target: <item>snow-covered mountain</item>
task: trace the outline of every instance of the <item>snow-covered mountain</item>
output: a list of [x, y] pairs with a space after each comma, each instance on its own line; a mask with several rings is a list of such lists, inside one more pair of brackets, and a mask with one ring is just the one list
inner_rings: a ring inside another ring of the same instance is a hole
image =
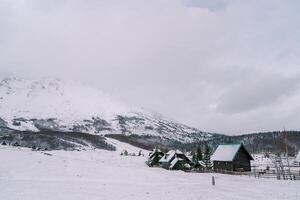
[[59, 131], [69, 131], [103, 135], [108, 134], [144, 135], [157, 136], [168, 139], [172, 139], [184, 142], [190, 142], [200, 140], [211, 137], [212, 134], [202, 132], [194, 128], [165, 119], [157, 115], [138, 108], [133, 108], [114, 100], [110, 97], [97, 89], [77, 83], [64, 81], [59, 79], [50, 79], [28, 80], [11, 77], [3, 79], [0, 83], [0, 126], [4, 126], [16, 130], [28, 130], [37, 132], [43, 129]]

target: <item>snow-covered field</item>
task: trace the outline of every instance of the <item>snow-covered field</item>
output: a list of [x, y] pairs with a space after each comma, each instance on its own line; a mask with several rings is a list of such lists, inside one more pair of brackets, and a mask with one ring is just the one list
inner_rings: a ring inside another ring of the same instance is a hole
[[169, 171], [158, 168], [150, 168], [144, 164], [146, 157], [120, 156], [120, 152], [125, 148], [131, 153], [138, 152], [137, 148], [111, 140], [110, 141], [117, 144], [118, 148], [117, 152], [112, 152], [101, 150], [93, 150], [77, 152], [53, 151], [45, 153], [45, 152], [32, 151], [28, 149], [0, 146], [0, 200], [33, 200], [37, 199], [48, 200], [78, 200], [102, 200], [109, 199], [116, 200], [153, 199], [157, 200], [162, 199], [182, 200], [187, 199], [202, 200], [213, 200], [217, 199], [224, 200], [236, 200], [251, 199], [256, 200], [260, 199], [265, 200], [287, 199], [300, 200], [300, 181], [281, 181], [266, 179], [257, 179], [246, 177], [228, 175], [214, 174], [216, 178], [216, 186], [211, 185], [212, 174], [197, 174], [187, 173], [180, 171]]

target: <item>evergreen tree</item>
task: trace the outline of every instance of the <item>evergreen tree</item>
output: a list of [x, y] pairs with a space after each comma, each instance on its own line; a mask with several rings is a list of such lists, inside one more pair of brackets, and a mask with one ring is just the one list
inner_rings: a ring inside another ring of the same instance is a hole
[[199, 161], [203, 160], [203, 157], [201, 147], [199, 147], [197, 148], [196, 157], [197, 161]]
[[211, 154], [211, 150], [209, 146], [208, 145], [208, 144], [205, 145], [204, 156], [204, 160], [206, 168], [210, 168], [211, 166], [210, 158]]
[[197, 162], [197, 155], [195, 151], [193, 151], [191, 152], [192, 156], [192, 160], [195, 162]]

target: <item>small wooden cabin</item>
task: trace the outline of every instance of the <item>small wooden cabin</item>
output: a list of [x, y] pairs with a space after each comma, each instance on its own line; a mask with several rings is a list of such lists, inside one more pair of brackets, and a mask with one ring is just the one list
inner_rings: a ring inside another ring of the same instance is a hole
[[250, 161], [255, 159], [250, 155], [250, 154], [245, 148], [243, 144], [230, 144], [226, 145], [219, 145], [218, 147], [212, 156], [211, 159], [213, 162], [213, 167], [215, 171], [221, 170], [234, 171], [240, 171], [242, 172], [251, 171], [251, 166]]

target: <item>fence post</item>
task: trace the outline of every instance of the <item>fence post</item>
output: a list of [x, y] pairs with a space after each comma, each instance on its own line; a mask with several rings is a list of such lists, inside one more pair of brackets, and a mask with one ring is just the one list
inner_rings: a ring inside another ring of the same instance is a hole
[[215, 179], [213, 175], [212, 178], [212, 185], [215, 186]]

